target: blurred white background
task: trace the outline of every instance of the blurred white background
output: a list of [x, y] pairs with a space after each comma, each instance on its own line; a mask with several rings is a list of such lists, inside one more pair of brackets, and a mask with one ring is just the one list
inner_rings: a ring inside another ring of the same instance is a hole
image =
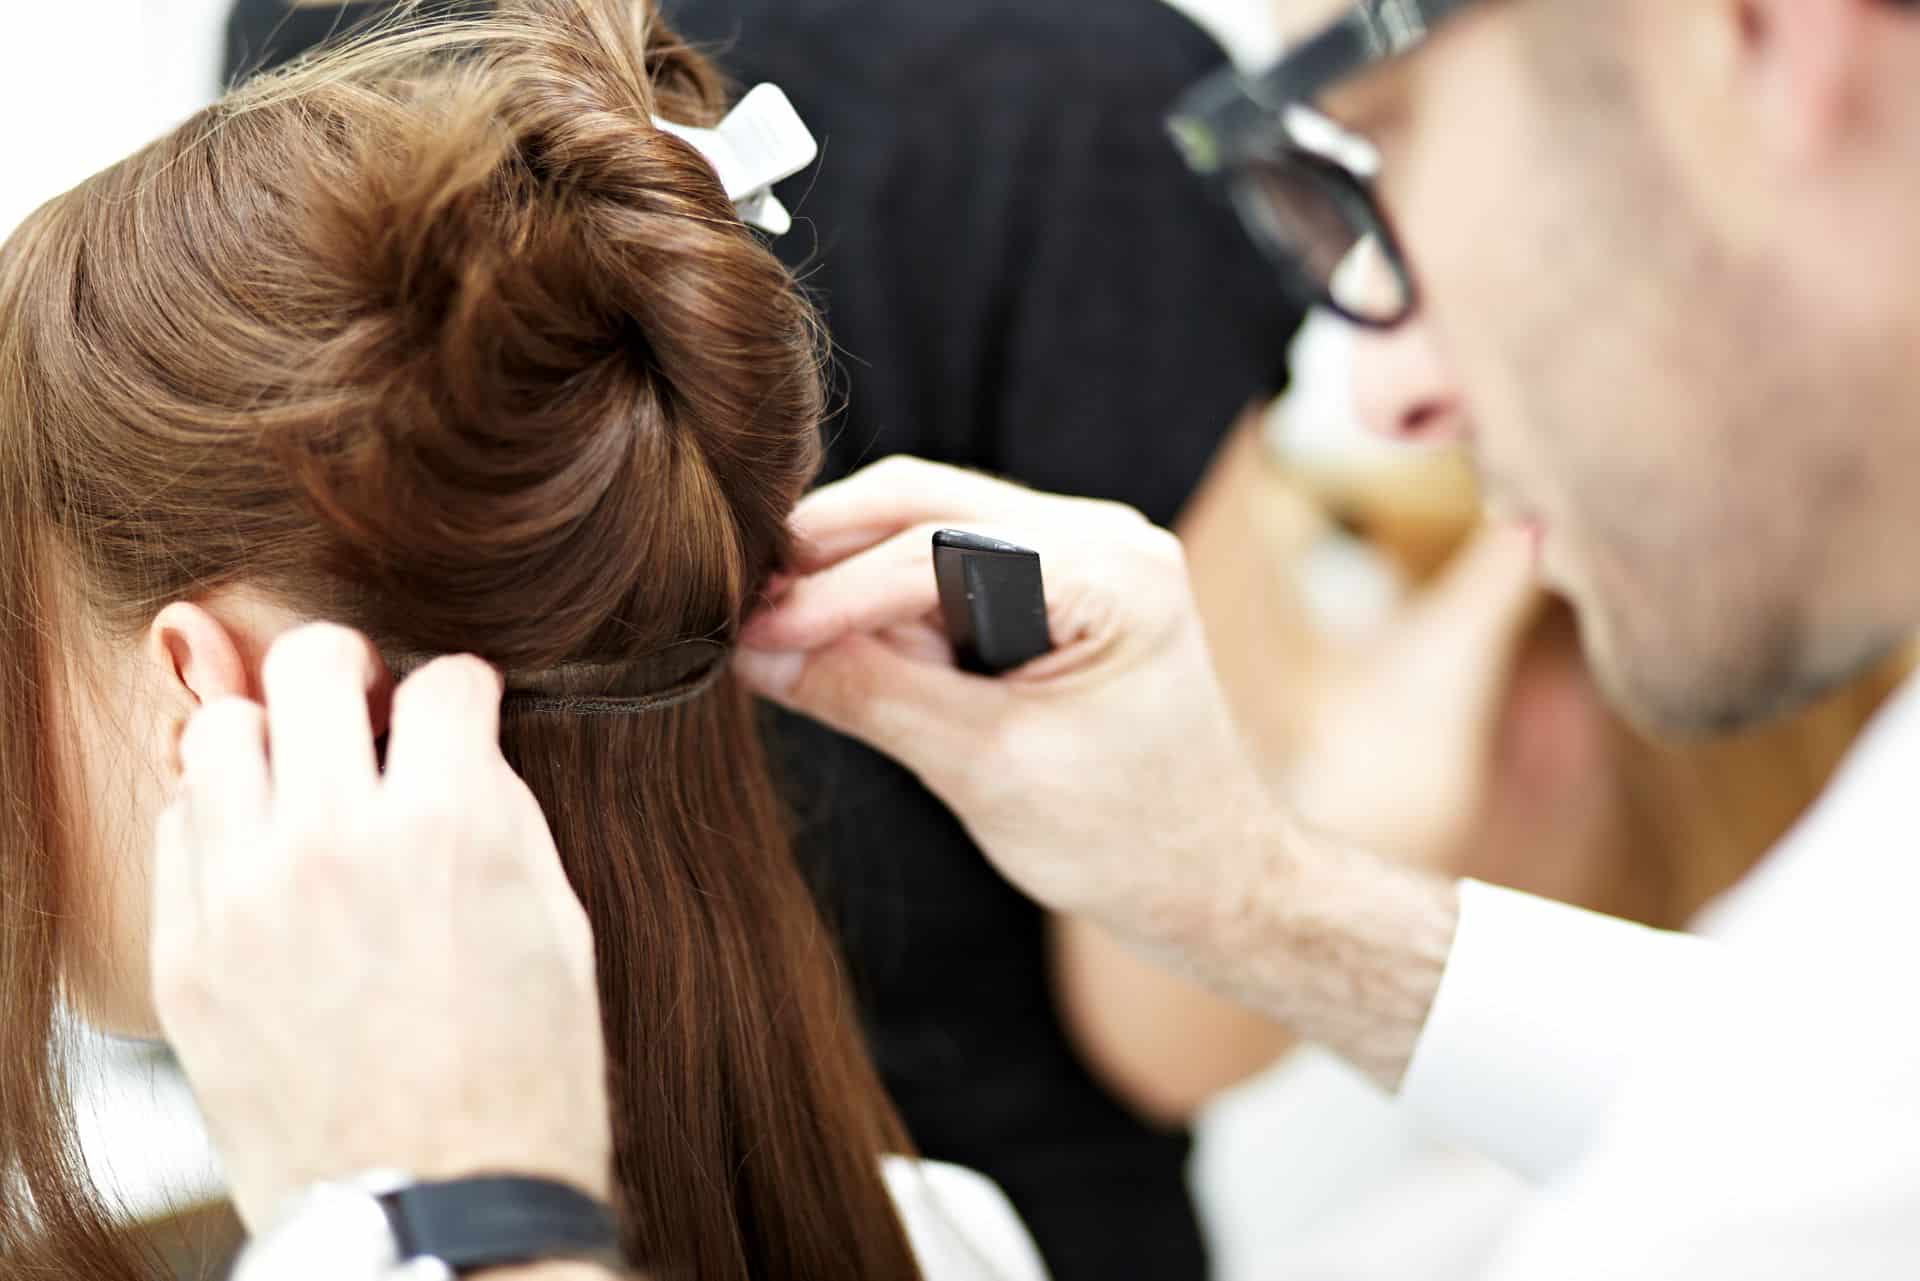
[[0, 6], [0, 143], [0, 236], [12, 230], [33, 208], [155, 136], [211, 99], [217, 84], [226, 0], [95, 0], [86, 4], [5, 0]]
[[[88, 4], [19, 0], [0, 0], [0, 121], [5, 121], [0, 158], [0, 237], [8, 233], [37, 205], [135, 148], [206, 103], [217, 88], [226, 0], [92, 0]], [[1245, 61], [1264, 61], [1278, 41], [1269, 0], [1167, 0], [1206, 28]]]

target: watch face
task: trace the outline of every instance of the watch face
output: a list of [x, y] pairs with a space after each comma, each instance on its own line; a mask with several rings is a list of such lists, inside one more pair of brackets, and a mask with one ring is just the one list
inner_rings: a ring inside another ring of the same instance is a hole
[[384, 1281], [398, 1264], [396, 1238], [384, 1209], [372, 1193], [345, 1186], [322, 1183], [289, 1204], [285, 1215], [247, 1247], [235, 1272], [233, 1281]]

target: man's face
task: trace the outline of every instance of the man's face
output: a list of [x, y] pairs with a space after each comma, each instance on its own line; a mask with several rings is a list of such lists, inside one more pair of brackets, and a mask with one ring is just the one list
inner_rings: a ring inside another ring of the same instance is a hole
[[[1578, 606], [1591, 659], [1607, 689], [1631, 716], [1665, 728], [1716, 728], [1759, 718], [1846, 677], [1920, 628], [1920, 571], [1905, 568], [1904, 543], [1920, 530], [1920, 432], [1907, 429], [1918, 403], [1904, 345], [1919, 336], [1905, 290], [1886, 290], [1858, 267], [1870, 259], [1882, 278], [1912, 264], [1897, 222], [1872, 213], [1870, 139], [1836, 132], [1796, 64], [1798, 31], [1749, 25], [1788, 7], [1720, 0], [1513, 0], [1471, 7], [1418, 52], [1335, 94], [1327, 106], [1382, 148], [1381, 193], [1424, 293], [1420, 323], [1443, 361], [1491, 503], [1538, 528], [1546, 577]], [[1409, 340], [1403, 334], [1372, 345], [1377, 354]]]

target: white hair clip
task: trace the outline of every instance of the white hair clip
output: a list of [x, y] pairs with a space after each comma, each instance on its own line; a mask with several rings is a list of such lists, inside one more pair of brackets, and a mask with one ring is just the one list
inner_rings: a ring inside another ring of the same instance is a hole
[[692, 145], [710, 162], [742, 221], [776, 236], [785, 234], [792, 226], [791, 214], [770, 190], [777, 183], [801, 171], [818, 156], [819, 146], [783, 91], [773, 84], [761, 84], [744, 96], [717, 128], [709, 129], [675, 123], [655, 117], [654, 126]]

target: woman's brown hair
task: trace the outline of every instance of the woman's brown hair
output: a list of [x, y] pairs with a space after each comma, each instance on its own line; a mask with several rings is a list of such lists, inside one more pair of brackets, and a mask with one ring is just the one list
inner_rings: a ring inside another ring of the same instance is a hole
[[[778, 263], [738, 220], [708, 163], [649, 119], [711, 124], [724, 107], [714, 72], [632, 0], [520, 0], [485, 21], [384, 36], [251, 85], [39, 211], [0, 253], [0, 1109], [0, 1257], [7, 1272], [118, 1281], [154, 1274], [93, 1199], [74, 1145], [55, 1031], [74, 898], [50, 752], [63, 630], [86, 626], [133, 638], [165, 603], [243, 585], [296, 611], [364, 629], [396, 664], [444, 652], [478, 652], [509, 678], [503, 746], [543, 804], [596, 931], [615, 1114], [617, 1183], [630, 1255], [660, 1278], [906, 1278], [917, 1273], [878, 1163], [906, 1143], [863, 1049], [830, 945], [786, 842], [748, 696], [729, 676], [678, 706], [516, 704], [512, 690], [620, 695], [684, 686], [723, 653], [787, 547], [786, 519], [817, 467], [821, 344], [814, 316]], [[54, 582], [78, 601], [56, 609]]]

